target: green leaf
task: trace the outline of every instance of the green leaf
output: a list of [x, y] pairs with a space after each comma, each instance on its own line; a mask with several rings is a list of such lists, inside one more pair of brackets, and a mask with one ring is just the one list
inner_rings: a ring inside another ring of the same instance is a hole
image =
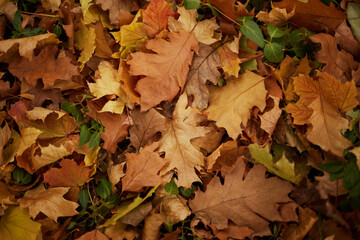
[[250, 21], [246, 21], [244, 25], [240, 27], [240, 31], [248, 38], [258, 45], [259, 47], [263, 48], [264, 46], [264, 38], [262, 33], [258, 25], [258, 24], [253, 21], [249, 20]]
[[201, 1], [202, 0], [184, 0], [184, 5], [185, 9], [190, 10], [194, 9], [198, 9], [200, 7]]
[[169, 183], [165, 184], [164, 188], [167, 193], [171, 195], [177, 195], [179, 194], [179, 190], [174, 180], [175, 179], [171, 179], [171, 181]]
[[348, 2], [347, 7], [347, 13], [346, 11], [347, 16], [347, 20], [348, 20], [351, 26], [352, 32], [359, 42], [360, 40], [360, 3], [352, 2]]
[[108, 181], [104, 178], [102, 178], [97, 188], [96, 187], [96, 192], [98, 196], [99, 196], [104, 200], [108, 198], [111, 194], [112, 183]]
[[80, 204], [82, 208], [82, 209], [86, 209], [89, 201], [89, 197], [88, 192], [86, 189], [82, 189], [80, 190], [78, 195]]
[[264, 52], [265, 57], [270, 61], [275, 63], [279, 63], [283, 60], [284, 56], [284, 54], [282, 46], [278, 43], [274, 42], [275, 43], [269, 43], [265, 45]]
[[89, 142], [90, 138], [92, 135], [90, 131], [89, 130], [88, 126], [86, 124], [82, 124], [84, 125], [81, 125], [80, 130], [80, 134], [79, 147], [80, 147], [84, 145], [88, 142]]
[[267, 28], [270, 38], [270, 39], [275, 38], [279, 38], [283, 36], [284, 34], [284, 32], [280, 29], [271, 24], [270, 24], [266, 26], [268, 27]]
[[100, 140], [100, 133], [98, 132], [93, 132], [90, 138], [88, 147], [91, 148], [99, 146]]
[[19, 10], [17, 10], [14, 15], [13, 23], [14, 27], [14, 29], [19, 32], [23, 31], [22, 30], [21, 25], [21, 15]]
[[344, 187], [350, 190], [357, 184], [360, 182], [360, 173], [355, 160], [351, 160], [347, 166], [345, 167], [344, 172], [343, 183]]
[[83, 120], [83, 114], [80, 109], [77, 108], [75, 104], [72, 104], [66, 101], [65, 100], [62, 104], [62, 109], [67, 112], [72, 116], [74, 117], [77, 122], [79, 122]]
[[235, 18], [240, 22], [244, 22], [245, 24], [246, 21], [253, 20], [254, 16], [242, 16], [244, 17]]
[[12, 176], [15, 180], [17, 184], [21, 185], [25, 185], [31, 182], [32, 178], [32, 175], [24, 169], [22, 168], [16, 167], [12, 173]]
[[360, 195], [360, 180], [351, 190], [349, 194], [350, 197], [359, 197]]
[[320, 169], [327, 172], [332, 173], [338, 173], [344, 170], [345, 164], [344, 162], [334, 161], [330, 161], [332, 162], [328, 162], [319, 166]]
[[306, 48], [305, 44], [301, 41], [296, 43], [295, 43], [294, 47], [292, 49], [296, 55], [297, 57], [302, 58], [306, 56]]
[[183, 187], [182, 186], [179, 188], [181, 193], [184, 197], [190, 197], [194, 192], [195, 191], [195, 187], [192, 185], [191, 184], [191, 188], [188, 188], [186, 189]]
[[77, 222], [73, 221], [71, 222], [70, 222], [68, 226], [66, 228], [67, 230], [71, 230], [72, 229], [76, 226]]
[[291, 46], [295, 46], [293, 45], [297, 42], [305, 39], [305, 36], [298, 30], [295, 30], [291, 31], [291, 32], [287, 34], [287, 41], [290, 45]]

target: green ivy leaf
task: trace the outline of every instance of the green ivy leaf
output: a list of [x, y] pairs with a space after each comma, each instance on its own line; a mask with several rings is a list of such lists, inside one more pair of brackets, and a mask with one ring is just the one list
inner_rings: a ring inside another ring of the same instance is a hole
[[31, 182], [32, 178], [32, 175], [24, 169], [22, 168], [16, 167], [12, 173], [12, 176], [15, 180], [18, 185], [26, 185]]
[[289, 46], [294, 46], [295, 43], [299, 41], [301, 41], [305, 39], [305, 36], [298, 30], [295, 30], [291, 31], [291, 32], [287, 34], [287, 42], [291, 45]]
[[267, 28], [270, 38], [270, 39], [275, 38], [279, 38], [283, 36], [284, 34], [284, 32], [280, 29], [271, 24], [270, 24], [266, 26], [268, 27]]
[[112, 183], [108, 181], [104, 178], [102, 178], [97, 188], [96, 187], [96, 192], [98, 196], [102, 198], [104, 200], [108, 198], [111, 194]]
[[177, 195], [179, 194], [179, 190], [174, 180], [175, 179], [171, 179], [171, 181], [169, 183], [165, 184], [164, 188], [167, 193], [171, 195]]
[[258, 25], [258, 24], [251, 20], [247, 21], [246, 21], [244, 25], [240, 27], [240, 31], [248, 38], [258, 45], [259, 47], [264, 48], [264, 38], [262, 33]]
[[360, 173], [355, 160], [351, 160], [347, 166], [345, 167], [344, 172], [343, 183], [344, 187], [350, 190], [357, 184], [360, 182]]
[[244, 22], [245, 24], [246, 21], [253, 20], [254, 16], [241, 16], [243, 17], [235, 18], [240, 22]]
[[194, 193], [195, 189], [196, 188], [192, 185], [191, 184], [191, 188], [188, 188], [186, 189], [182, 186], [179, 188], [181, 193], [184, 197], [189, 197]]
[[184, 0], [184, 5], [185, 9], [190, 10], [194, 9], [198, 9], [200, 7], [201, 1], [202, 0]]
[[279, 43], [273, 42], [274, 43], [269, 43], [265, 45], [264, 52], [265, 57], [270, 61], [275, 63], [279, 63], [283, 60], [284, 56], [283, 48], [282, 47]]
[[65, 100], [62, 104], [62, 109], [67, 112], [72, 116], [74, 117], [77, 122], [79, 122], [83, 120], [83, 114], [80, 109], [77, 108], [75, 104], [72, 104], [66, 101]]
[[300, 42], [295, 43], [293, 48], [292, 49], [296, 55], [297, 57], [302, 58], [306, 56], [306, 47], [302, 41], [298, 41]]
[[328, 162], [319, 166], [320, 169], [330, 173], [338, 173], [344, 170], [345, 166], [345, 163], [343, 162], [335, 161], [331, 161], [329, 162]]
[[84, 145], [88, 142], [89, 142], [90, 138], [92, 135], [87, 125], [88, 124], [82, 124], [80, 127], [80, 134], [79, 147], [83, 146]]
[[91, 148], [99, 146], [100, 140], [100, 133], [98, 132], [93, 132], [90, 137], [89, 142], [89, 143], [88, 147]]
[[80, 204], [82, 208], [82, 209], [86, 209], [89, 201], [89, 197], [88, 192], [86, 189], [82, 189], [80, 190], [78, 195]]
[[21, 14], [19, 10], [17, 10], [14, 15], [13, 21], [14, 29], [19, 32], [23, 31], [22, 30], [21, 25]]

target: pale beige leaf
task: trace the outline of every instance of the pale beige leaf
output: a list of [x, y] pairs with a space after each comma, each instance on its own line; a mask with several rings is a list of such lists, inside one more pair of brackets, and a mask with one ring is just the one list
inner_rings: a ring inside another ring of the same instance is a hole
[[145, 219], [144, 229], [143, 230], [142, 234], [143, 240], [155, 240], [160, 239], [160, 229], [163, 223], [163, 219], [162, 219], [160, 214], [153, 212], [151, 212]]
[[175, 195], [166, 195], [160, 204], [160, 214], [162, 218], [165, 223], [170, 222], [173, 224], [175, 224], [183, 220], [188, 217], [191, 213], [187, 206], [187, 201], [183, 198], [181, 196]]
[[276, 126], [279, 118], [280, 118], [282, 111], [279, 106], [280, 99], [277, 97], [272, 97], [271, 95], [271, 97], [274, 101], [274, 106], [270, 111], [266, 112], [262, 115], [260, 115], [261, 123], [261, 128], [265, 130], [271, 136], [274, 131]]
[[98, 230], [96, 228], [95, 230], [88, 232], [84, 234], [80, 237], [75, 240], [109, 240], [109, 238]]

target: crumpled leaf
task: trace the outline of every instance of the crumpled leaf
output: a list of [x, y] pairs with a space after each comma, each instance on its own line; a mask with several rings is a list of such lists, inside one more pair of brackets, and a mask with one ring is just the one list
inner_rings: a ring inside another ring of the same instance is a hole
[[238, 77], [240, 69], [240, 65], [241, 61], [237, 53], [231, 50], [228, 46], [224, 45], [220, 47], [219, 46], [218, 51], [222, 65], [222, 68], [226, 74], [227, 73], [229, 76], [233, 76]]
[[265, 130], [271, 136], [275, 129], [279, 118], [280, 118], [282, 111], [279, 106], [280, 100], [280, 98], [271, 96], [274, 102], [274, 107], [270, 110], [266, 112], [262, 115], [260, 115], [261, 123], [261, 128]]
[[246, 9], [246, 5], [239, 2], [235, 0], [207, 0], [211, 5], [220, 10], [223, 14], [229, 18], [234, 21], [237, 21], [237, 18], [245, 16], [250, 16], [254, 15], [254, 10], [253, 10], [249, 13]]
[[122, 191], [132, 191], [137, 192], [141, 191], [143, 187], [152, 187], [163, 183], [167, 180], [159, 176], [158, 173], [168, 162], [169, 160], [164, 159], [159, 156], [159, 153], [155, 152], [155, 151], [158, 146], [157, 142], [153, 144], [142, 149], [139, 154], [133, 153], [126, 153], [127, 164], [126, 173], [122, 180]]
[[95, 229], [95, 230], [88, 232], [84, 234], [80, 237], [75, 240], [109, 240], [109, 238], [101, 232], [99, 230]]
[[198, 125], [203, 119], [202, 115], [193, 108], [190, 107], [186, 108], [187, 104], [187, 98], [186, 94], [182, 94], [179, 98], [173, 114], [173, 117], [169, 123], [169, 126], [160, 139], [160, 145], [159, 152], [165, 152], [165, 158], [170, 160], [169, 165], [162, 170], [160, 174], [164, 174], [175, 168], [178, 176], [177, 185], [189, 188], [194, 181], [200, 181], [199, 177], [196, 175], [194, 167], [204, 165], [204, 155], [191, 144], [191, 139], [204, 136], [210, 130], [204, 127]]
[[39, 78], [41, 78], [45, 89], [52, 88], [57, 80], [66, 80], [71, 81], [72, 76], [79, 75], [78, 71], [77, 66], [71, 64], [71, 59], [67, 57], [56, 58], [58, 47], [55, 45], [50, 45], [44, 48], [43, 48], [41, 52], [30, 60], [23, 57], [14, 59], [9, 66], [9, 71], [21, 80], [24, 79], [30, 86], [35, 87]]
[[286, 22], [295, 15], [295, 12], [296, 8], [290, 11], [292, 12], [287, 13], [287, 10], [284, 8], [278, 8], [273, 6], [270, 12], [267, 12], [261, 11], [256, 15], [257, 19], [267, 24], [272, 24], [272, 25], [280, 27], [288, 23]]
[[75, 209], [79, 206], [77, 203], [63, 199], [63, 195], [71, 188], [65, 187], [61, 187], [46, 189], [43, 184], [34, 189], [26, 191], [25, 196], [21, 198], [17, 201], [20, 203], [21, 208], [29, 208], [30, 215], [34, 218], [41, 212], [43, 213], [56, 222], [58, 217], [69, 216], [73, 216], [79, 214]]
[[124, 224], [119, 221], [114, 225], [112, 225], [105, 228], [105, 234], [113, 240], [123, 240], [124, 238], [130, 240], [135, 239], [139, 237], [139, 233], [133, 229], [128, 229], [127, 226], [129, 225]]
[[30, 219], [31, 217], [26, 209], [22, 209], [19, 207], [11, 207], [5, 210], [5, 214], [1, 216], [0, 223], [0, 239], [3, 240], [12, 239], [16, 240], [20, 239], [27, 240], [36, 240], [41, 234], [41, 224], [35, 222]]
[[353, 55], [356, 56], [360, 55], [360, 43], [354, 36], [354, 35], [351, 30], [347, 25], [346, 21], [345, 21], [336, 29], [334, 37], [338, 45]]
[[[130, 66], [130, 75], [141, 75], [146, 77], [140, 79], [136, 85], [136, 89], [141, 95], [140, 101], [141, 107], [143, 111], [155, 106], [162, 101], [171, 100], [177, 95], [179, 91], [183, 89], [192, 59], [193, 55], [193, 51], [198, 52], [198, 43], [193, 34], [181, 30], [177, 33], [169, 33], [169, 41], [162, 39], [155, 39], [147, 41], [146, 48], [155, 52], [155, 54], [138, 52], [131, 54], [132, 58], [131, 60], [127, 62]], [[161, 69], [157, 67], [161, 65]]]
[[188, 96], [193, 95], [194, 97], [193, 107], [197, 107], [199, 110], [203, 110], [208, 107], [209, 92], [207, 88], [206, 83], [208, 80], [216, 85], [220, 76], [220, 72], [216, 69], [221, 66], [220, 58], [217, 52], [212, 47], [199, 43], [199, 54], [194, 57], [192, 62], [188, 76], [187, 83], [185, 87], [185, 90]]
[[170, 4], [164, 0], [155, 0], [151, 1], [146, 9], [142, 11], [143, 21], [145, 23], [150, 27], [146, 30], [150, 36], [154, 36], [159, 33], [163, 30], [167, 28], [168, 22], [168, 17], [170, 16], [174, 16], [174, 14], [171, 8], [171, 4]]
[[227, 85], [222, 87], [209, 87], [210, 95], [209, 106], [205, 111], [209, 113], [208, 118], [215, 121], [218, 127], [224, 127], [227, 131], [229, 136], [235, 140], [242, 131], [241, 125], [246, 126], [251, 113], [252, 107], [257, 106], [262, 112], [266, 105], [266, 94], [267, 92], [265, 88], [264, 79], [260, 76], [251, 72], [247, 72], [236, 78], [231, 78], [227, 80]]
[[5, 124], [5, 125], [2, 129], [0, 126], [0, 165], [4, 162], [3, 155], [3, 150], [5, 146], [8, 142], [11, 137], [11, 131], [8, 125], [9, 124]]
[[53, 187], [66, 187], [81, 186], [87, 182], [91, 181], [90, 174], [91, 170], [89, 167], [85, 167], [85, 165], [82, 161], [79, 166], [74, 160], [67, 159], [63, 159], [60, 163], [61, 168], [52, 168], [44, 174], [44, 182], [49, 183]]
[[359, 26], [360, 20], [359, 21], [360, 13], [360, 4], [355, 2], [349, 2], [347, 5], [347, 13], [346, 11], [347, 19], [351, 26], [352, 31], [356, 37], [359, 42], [360, 40], [360, 30]]
[[134, 9], [134, 5], [135, 5], [133, 0], [124, 0], [120, 1], [114, 0], [95, 0], [96, 4], [100, 4], [102, 9], [105, 11], [109, 10], [109, 17], [111, 24], [115, 24], [117, 25], [122, 23], [122, 20], [128, 19], [132, 16], [130, 12], [138, 9]]
[[79, 26], [79, 30], [74, 33], [74, 47], [82, 51], [78, 60], [81, 63], [80, 68], [81, 71], [84, 68], [86, 61], [87, 63], [92, 56], [95, 50], [96, 46], [95, 41], [96, 37], [95, 28], [90, 26], [89, 27], [85, 25], [85, 23], [81, 19]]
[[188, 32], [192, 32], [197, 40], [201, 43], [205, 44], [210, 45], [220, 40], [222, 34], [216, 34], [214, 31], [219, 28], [215, 18], [205, 20], [197, 22], [196, 19], [198, 16], [197, 9], [191, 10], [187, 10], [183, 7], [179, 7], [177, 12], [181, 15], [178, 20], [175, 20], [173, 16], [169, 18], [169, 30], [172, 32], [178, 32], [182, 29]]
[[228, 225], [228, 221], [230, 220], [240, 227], [247, 227], [254, 231], [253, 236], [259, 236], [272, 235], [268, 227], [269, 221], [281, 221], [283, 220], [279, 212], [274, 205], [287, 203], [292, 201], [288, 196], [292, 188], [291, 184], [275, 177], [271, 178], [265, 178], [266, 169], [260, 165], [256, 165], [245, 175], [245, 170], [246, 166], [243, 159], [239, 158], [232, 171], [225, 176], [224, 183], [222, 186], [219, 178], [214, 177], [208, 185], [205, 192], [197, 191], [194, 199], [190, 201], [190, 206], [194, 214], [209, 223], [213, 223], [218, 229], [225, 229]]

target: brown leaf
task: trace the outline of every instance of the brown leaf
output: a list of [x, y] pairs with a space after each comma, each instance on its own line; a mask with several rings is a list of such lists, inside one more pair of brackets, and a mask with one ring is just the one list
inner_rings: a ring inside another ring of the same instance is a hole
[[157, 105], [162, 101], [171, 100], [177, 95], [179, 91], [183, 89], [192, 59], [194, 51], [198, 52], [198, 42], [192, 33], [181, 30], [177, 33], [168, 33], [169, 41], [162, 39], [154, 39], [146, 42], [146, 48], [155, 52], [155, 54], [138, 52], [131, 54], [132, 58], [131, 60], [127, 62], [130, 66], [130, 75], [141, 75], [146, 77], [140, 79], [136, 86], [136, 90], [141, 94], [140, 102], [142, 111], [145, 111]]
[[278, 97], [273, 97], [271, 96], [274, 102], [274, 107], [270, 110], [266, 112], [262, 115], [260, 115], [261, 123], [261, 128], [263, 129], [271, 136], [274, 131], [277, 124], [279, 118], [280, 118], [282, 111], [279, 106], [280, 100]]
[[133, 146], [137, 149], [146, 145], [150, 144], [154, 141], [153, 136], [158, 132], [163, 132], [167, 129], [168, 125], [166, 118], [154, 109], [151, 109], [146, 112], [134, 111], [130, 112], [133, 121], [133, 125], [129, 129], [130, 136], [130, 140]]
[[230, 222], [228, 227], [218, 232], [215, 236], [221, 240], [226, 240], [230, 238], [235, 239], [243, 239], [251, 235], [253, 232], [250, 228], [246, 227], [240, 227]]
[[[220, 10], [223, 14], [229, 18], [234, 21], [238, 21], [237, 20], [236, 18], [244, 16], [250, 16], [254, 15], [254, 10], [250, 13], [246, 10], [246, 6], [235, 0], [207, 0], [211, 5]], [[227, 17], [225, 19], [228, 21]]]
[[347, 25], [346, 21], [342, 21], [344, 22], [335, 30], [335, 34], [334, 36], [337, 43], [343, 49], [344, 49], [350, 53], [355, 56], [359, 56], [360, 54], [360, 44], [354, 36], [351, 30]]
[[285, 8], [288, 12], [292, 11], [295, 6], [295, 15], [288, 21], [298, 27], [304, 27], [312, 31], [320, 31], [325, 30], [332, 32], [345, 20], [345, 13], [337, 9], [333, 6], [327, 6], [319, 0], [308, 0], [306, 3], [295, 0], [284, 0], [280, 2], [274, 2], [273, 5], [278, 8]]
[[120, 1], [112, 0], [95, 0], [96, 4], [99, 4], [104, 11], [109, 10], [109, 15], [110, 23], [113, 24], [121, 24], [123, 19], [131, 19], [131, 11], [137, 10], [138, 6], [137, 8], [135, 1], [131, 0], [124, 0]]
[[88, 232], [84, 234], [80, 237], [75, 240], [109, 240], [109, 238], [98, 230], [96, 228], [95, 230]]
[[206, 109], [208, 105], [209, 96], [209, 92], [206, 86], [206, 82], [209, 81], [216, 85], [220, 76], [220, 72], [216, 69], [221, 66], [220, 58], [216, 50], [209, 46], [201, 43], [199, 43], [199, 52], [193, 59], [188, 76], [186, 85], [185, 90], [188, 96], [193, 95], [194, 99], [192, 106], [202, 110]]
[[142, 234], [142, 239], [147, 240], [156, 240], [160, 239], [160, 229], [163, 223], [163, 219], [162, 219], [160, 214], [153, 212], [151, 212], [145, 219], [144, 228]]
[[67, 159], [63, 159], [60, 163], [61, 168], [52, 168], [44, 174], [44, 182], [48, 183], [53, 187], [68, 187], [81, 186], [87, 182], [91, 181], [90, 174], [91, 170], [89, 167], [85, 167], [85, 165], [82, 161], [79, 166], [74, 160]]
[[288, 23], [286, 22], [295, 15], [295, 6], [294, 9], [289, 13], [286, 12], [288, 11], [284, 8], [282, 8], [272, 7], [271, 11], [268, 13], [269, 12], [260, 11], [257, 15], [256, 17], [261, 21], [267, 24], [270, 24], [281, 27], [282, 26]]
[[112, 225], [106, 228], [105, 229], [105, 234], [113, 240], [123, 240], [124, 238], [130, 240], [136, 239], [139, 237], [139, 233], [133, 229], [131, 228], [127, 228], [127, 225], [122, 223], [118, 221], [116, 224], [117, 225]]
[[47, 89], [53, 87], [57, 79], [64, 80], [71, 80], [71, 77], [79, 74], [78, 70], [76, 66], [71, 64], [71, 59], [67, 57], [56, 58], [57, 53], [58, 49], [56, 45], [52, 45], [44, 48], [37, 56], [33, 57], [31, 61], [24, 57], [18, 58], [11, 62], [9, 66], [9, 70], [13, 75], [17, 76], [20, 80], [24, 79], [30, 86], [35, 87], [39, 78], [43, 79], [44, 88]]
[[199, 217], [204, 219], [209, 223], [213, 223], [219, 229], [225, 229], [228, 225], [228, 220], [233, 221], [238, 227], [247, 227], [254, 231], [253, 236], [263, 236], [271, 234], [268, 225], [269, 221], [282, 221], [280, 214], [275, 207], [276, 204], [291, 202], [291, 199], [287, 196], [292, 189], [291, 183], [283, 181], [278, 178], [265, 178], [266, 169], [261, 165], [256, 165], [245, 175], [245, 170], [246, 166], [243, 159], [240, 158], [232, 170], [225, 177], [223, 186], [220, 181], [216, 176], [208, 185], [205, 192], [198, 191], [195, 195], [194, 199], [190, 201], [190, 206], [193, 212]]
[[125, 177], [122, 178], [122, 191], [132, 191], [137, 192], [141, 191], [143, 187], [151, 187], [155, 186], [160, 183], [164, 183], [166, 180], [159, 176], [158, 173], [169, 161], [160, 157], [158, 152], [154, 152], [158, 147], [159, 143], [153, 143], [153, 144], [142, 149], [142, 150], [139, 154], [133, 153], [126, 153], [127, 164], [127, 168], [126, 172]]
[[77, 203], [66, 200], [62, 196], [67, 193], [70, 188], [62, 187], [46, 189], [42, 183], [36, 188], [32, 190], [28, 190], [23, 197], [18, 200], [22, 208], [28, 207], [30, 215], [34, 218], [41, 212], [48, 216], [56, 222], [58, 217], [69, 216], [73, 216], [79, 214], [75, 209], [79, 206]]

